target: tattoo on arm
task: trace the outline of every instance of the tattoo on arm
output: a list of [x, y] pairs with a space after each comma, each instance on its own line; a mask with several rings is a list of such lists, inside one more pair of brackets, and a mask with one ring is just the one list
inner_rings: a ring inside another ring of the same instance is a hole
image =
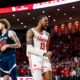
[[9, 47], [12, 48], [19, 48], [21, 45], [19, 40], [15, 32], [13, 32], [12, 36], [11, 36], [15, 43], [13, 44], [9, 44]]
[[33, 35], [34, 35], [32, 31], [33, 30], [28, 30], [26, 34], [26, 44], [29, 45], [33, 45]]

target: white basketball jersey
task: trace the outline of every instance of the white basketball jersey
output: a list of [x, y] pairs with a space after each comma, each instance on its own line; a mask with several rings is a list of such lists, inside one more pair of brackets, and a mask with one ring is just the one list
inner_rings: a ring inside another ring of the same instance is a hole
[[49, 37], [49, 33], [45, 31], [43, 31], [40, 33], [39, 33], [36, 31], [35, 30], [33, 27], [32, 30], [34, 34], [33, 40], [34, 44], [34, 48], [35, 47], [39, 49], [45, 51], [43, 52], [47, 52], [47, 46], [48, 48], [47, 44]]

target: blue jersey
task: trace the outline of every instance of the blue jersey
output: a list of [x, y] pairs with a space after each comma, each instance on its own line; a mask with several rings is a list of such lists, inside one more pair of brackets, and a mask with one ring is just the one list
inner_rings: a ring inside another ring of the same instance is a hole
[[[8, 30], [3, 36], [1, 34], [0, 37], [0, 48], [5, 45], [8, 44], [14, 44], [14, 41], [10, 38], [9, 38], [8, 34]], [[6, 50], [2, 52], [0, 50], [0, 56], [3, 56], [11, 54], [15, 54], [16, 52], [15, 48], [7, 48]]]
[[[17, 80], [16, 75], [16, 54], [15, 56], [16, 51], [15, 48], [7, 48], [6, 50], [2, 52], [0, 50], [0, 66], [1, 76], [0, 74], [1, 77], [6, 75], [10, 75], [12, 79], [13, 80]], [[4, 36], [0, 35], [0, 48], [5, 45], [8, 44], [14, 44], [15, 43], [10, 37], [9, 39], [8, 32], [10, 31], [8, 31], [3, 35]]]

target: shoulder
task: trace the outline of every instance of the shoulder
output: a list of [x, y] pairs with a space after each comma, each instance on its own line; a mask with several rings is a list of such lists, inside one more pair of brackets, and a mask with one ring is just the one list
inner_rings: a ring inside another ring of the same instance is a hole
[[16, 32], [12, 30], [9, 30], [8, 32], [8, 36], [13, 36], [15, 34], [16, 36]]
[[11, 30], [7, 31], [10, 33], [15, 33], [15, 31]]
[[26, 35], [29, 36], [33, 36], [34, 34], [32, 30], [32, 28], [31, 28], [27, 30]]
[[46, 31], [44, 31], [47, 36], [50, 36], [50, 33]]
[[27, 33], [33, 33], [32, 28], [31, 28], [27, 30]]
[[46, 31], [45, 32], [45, 33], [49, 40], [50, 40], [50, 33]]

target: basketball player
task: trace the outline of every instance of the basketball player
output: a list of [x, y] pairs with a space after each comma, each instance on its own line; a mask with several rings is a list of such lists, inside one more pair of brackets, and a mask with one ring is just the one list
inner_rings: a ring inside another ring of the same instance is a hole
[[0, 19], [0, 65], [1, 77], [3, 77], [3, 80], [10, 80], [9, 77], [13, 78], [11, 79], [13, 80], [17, 80], [16, 75], [16, 52], [15, 48], [20, 48], [21, 46], [20, 42], [15, 32], [11, 30], [9, 30], [10, 26], [10, 24], [8, 20], [6, 19]]
[[38, 17], [37, 23], [36, 27], [29, 29], [26, 34], [26, 38], [27, 50], [26, 48], [27, 52], [27, 55], [29, 59], [30, 68], [33, 76], [34, 78], [34, 80], [42, 80], [42, 76], [43, 78], [43, 80], [53, 80], [51, 79], [52, 77], [52, 72], [51, 65], [49, 60], [52, 54], [52, 52], [47, 50], [49, 50], [49, 46], [48, 48], [49, 44], [50, 36], [48, 32], [45, 31], [46, 27], [47, 29], [48, 23], [48, 18], [44, 15], [42, 15]]

